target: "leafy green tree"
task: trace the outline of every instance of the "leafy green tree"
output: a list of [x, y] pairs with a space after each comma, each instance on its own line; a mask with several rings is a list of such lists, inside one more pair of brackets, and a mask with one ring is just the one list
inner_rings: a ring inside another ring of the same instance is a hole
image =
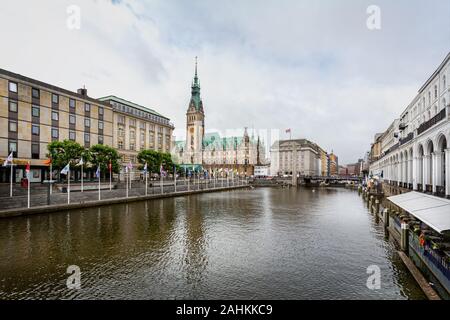
[[160, 167], [163, 163], [164, 170], [170, 173], [173, 173], [173, 168], [174, 164], [170, 153], [164, 153], [152, 150], [143, 150], [138, 153], [137, 159], [141, 165], [139, 169], [142, 169], [147, 161], [148, 170], [149, 172], [158, 173], [160, 172]]
[[120, 157], [116, 149], [106, 145], [97, 144], [93, 146], [89, 149], [89, 161], [96, 169], [99, 164], [102, 172], [110, 172], [108, 167], [110, 160], [112, 165], [112, 171], [115, 173], [119, 173], [120, 169]]
[[82, 156], [84, 161], [89, 160], [89, 154], [83, 146], [76, 142], [69, 140], [62, 141], [53, 141], [47, 145], [48, 152], [47, 157], [51, 157], [52, 161], [53, 168], [57, 169], [61, 169], [67, 165], [70, 162], [72, 169], [75, 164], [79, 162]]

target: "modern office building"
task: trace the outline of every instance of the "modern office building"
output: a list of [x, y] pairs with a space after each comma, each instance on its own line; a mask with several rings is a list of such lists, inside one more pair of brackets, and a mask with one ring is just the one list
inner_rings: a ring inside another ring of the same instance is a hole
[[[56, 140], [61, 141], [67, 139], [75, 141], [86, 147], [97, 144], [112, 145], [113, 141], [112, 127], [113, 115], [112, 107], [108, 104], [88, 96], [85, 88], [74, 92], [8, 71], [0, 69], [0, 161], [4, 161], [9, 154], [13, 151], [14, 159], [13, 182], [19, 182], [25, 175], [25, 167], [30, 161], [31, 169], [31, 182], [41, 182], [48, 176], [47, 151], [47, 144]], [[10, 182], [10, 167], [0, 167], [0, 182]]]

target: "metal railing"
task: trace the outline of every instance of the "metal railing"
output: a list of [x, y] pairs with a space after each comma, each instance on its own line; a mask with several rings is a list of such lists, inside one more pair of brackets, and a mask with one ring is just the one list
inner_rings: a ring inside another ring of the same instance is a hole
[[434, 117], [427, 121], [421, 124], [418, 129], [418, 135], [419, 135], [425, 131], [432, 127], [439, 122], [445, 118], [446, 112], [445, 108], [444, 108], [437, 114]]

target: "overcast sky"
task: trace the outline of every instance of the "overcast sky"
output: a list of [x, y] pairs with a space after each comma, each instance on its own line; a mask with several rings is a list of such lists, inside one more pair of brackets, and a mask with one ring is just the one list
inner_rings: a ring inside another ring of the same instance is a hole
[[[262, 130], [281, 129], [280, 138], [288, 138], [283, 129], [292, 128], [293, 137], [310, 139], [328, 151], [334, 150], [342, 164], [352, 162], [363, 156], [368, 149], [375, 133], [383, 131], [402, 111], [414, 97], [417, 91], [441, 62], [450, 49], [450, 0], [417, 1], [397, 0], [259, 1], [241, 0], [167, 1], [100, 0], [94, 1], [16, 0], [2, 2], [0, 13], [0, 34], [2, 41], [0, 53], [0, 67], [15, 72], [72, 90], [85, 85], [90, 96], [97, 97], [113, 94], [152, 108], [170, 118], [175, 125], [177, 137], [184, 136], [186, 111], [190, 96], [190, 85], [194, 70], [194, 57], [199, 56], [199, 74], [206, 117], [206, 130], [230, 130], [246, 127]], [[366, 11], [369, 5], [377, 5], [381, 11], [381, 30], [368, 30], [366, 23], [369, 15]], [[81, 10], [80, 30], [67, 28], [69, 5], [77, 5]]]

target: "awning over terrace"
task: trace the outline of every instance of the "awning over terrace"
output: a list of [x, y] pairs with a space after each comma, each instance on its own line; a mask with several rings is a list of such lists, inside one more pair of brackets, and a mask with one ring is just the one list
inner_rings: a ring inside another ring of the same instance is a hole
[[386, 198], [396, 205], [423, 222], [438, 232], [441, 233], [445, 231], [450, 231], [450, 200], [445, 199], [414, 191]]

